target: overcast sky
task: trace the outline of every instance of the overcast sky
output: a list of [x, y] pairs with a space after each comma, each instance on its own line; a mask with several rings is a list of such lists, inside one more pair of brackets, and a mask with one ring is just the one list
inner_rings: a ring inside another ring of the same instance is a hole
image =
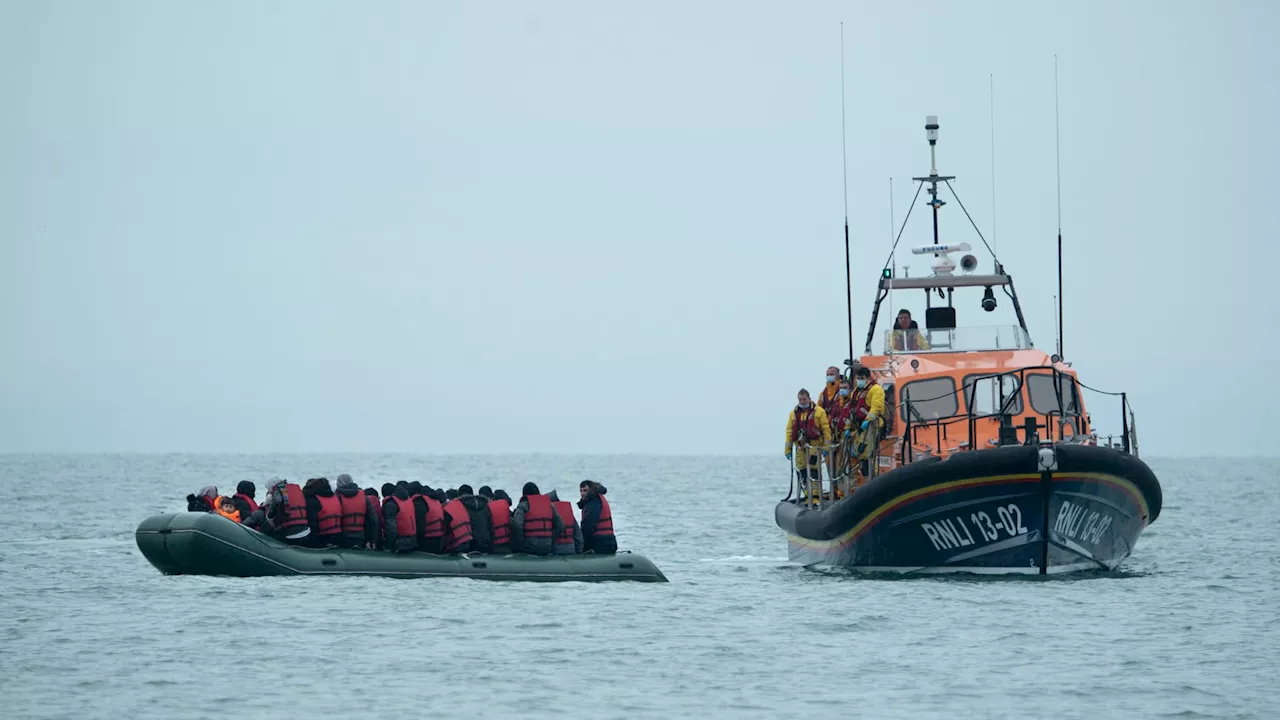
[[[956, 189], [1016, 280], [1036, 346], [1053, 351], [1056, 236], [1053, 55], [1059, 56], [1066, 355], [1090, 386], [1131, 392], [1145, 454], [1275, 454], [1280, 312], [1274, 270], [1280, 103], [1280, 4], [1266, 2], [888, 3], [643, 3], [29, 2], [0, 2], [0, 451], [781, 452], [783, 425], [798, 386], [820, 387], [824, 367], [847, 356], [841, 173], [839, 22], [845, 21], [849, 200], [858, 351], [889, 242], [889, 177], [894, 177], [899, 223], [928, 160], [924, 115], [940, 116], [939, 170], [959, 176]], [[1009, 307], [982, 314], [978, 293], [958, 297], [961, 324], [1014, 323]], [[942, 239], [980, 244], [954, 201], [942, 209]], [[902, 247], [928, 243], [931, 225], [921, 204], [907, 229]], [[996, 222], [992, 229], [990, 74], [995, 84]], [[1118, 426], [1118, 408], [1086, 395], [1096, 423]], [[922, 313], [917, 292], [894, 301]]]

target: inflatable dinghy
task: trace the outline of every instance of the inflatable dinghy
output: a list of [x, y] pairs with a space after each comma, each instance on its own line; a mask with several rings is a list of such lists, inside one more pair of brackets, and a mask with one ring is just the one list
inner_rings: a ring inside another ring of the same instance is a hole
[[145, 519], [136, 529], [136, 542], [144, 557], [164, 574], [251, 577], [295, 575], [360, 575], [399, 578], [462, 577], [491, 580], [524, 581], [619, 581], [668, 582], [662, 572], [648, 558], [625, 551], [615, 555], [533, 556], [521, 554], [495, 555], [439, 555], [421, 552], [394, 554], [389, 552], [353, 549], [310, 549], [290, 545], [214, 514], [195, 512], [161, 514]]

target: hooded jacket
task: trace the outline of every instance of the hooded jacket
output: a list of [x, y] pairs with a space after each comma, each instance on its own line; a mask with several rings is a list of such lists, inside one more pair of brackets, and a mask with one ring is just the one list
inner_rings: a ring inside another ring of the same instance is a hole
[[365, 511], [364, 531], [359, 537], [353, 536], [345, 538], [352, 546], [362, 546], [369, 543], [376, 543], [379, 537], [381, 521], [374, 506], [362, 489], [353, 480], [349, 475], [343, 474], [338, 477], [336, 494], [348, 499], [358, 497], [364, 501]]
[[[566, 555], [581, 554], [584, 550], [584, 540], [580, 525], [570, 510], [568, 519], [560, 518], [563, 522], [571, 524], [573, 536], [573, 544], [553, 544], [553, 553], [559, 555]], [[555, 510], [555, 504], [560, 502], [557, 491], [553, 490], [549, 494]], [[554, 511], [559, 515], [559, 510]]]
[[484, 553], [489, 553], [492, 547], [492, 520], [488, 505], [488, 500], [482, 496], [470, 495], [463, 495], [459, 499], [470, 515], [472, 539], [472, 551]]
[[559, 516], [552, 507], [551, 519], [552, 523], [552, 532], [550, 537], [542, 538], [525, 538], [524, 533], [524, 520], [529, 508], [527, 497], [522, 496], [518, 504], [512, 512], [511, 522], [512, 542], [512, 548], [516, 552], [534, 555], [551, 555], [554, 548], [554, 538], [563, 531], [564, 525]]
[[581, 530], [584, 540], [584, 550], [600, 554], [615, 554], [617, 550], [616, 535], [597, 535], [596, 530], [602, 511], [602, 502], [600, 496], [607, 493], [607, 487], [598, 484], [590, 490], [586, 498], [579, 501], [578, 506], [581, 511]]
[[327, 479], [322, 478], [314, 482], [310, 480], [303, 489], [303, 494], [306, 499], [308, 524], [311, 531], [310, 537], [314, 541], [322, 544], [340, 535], [340, 524], [337, 532], [331, 532], [320, 536], [319, 520], [322, 508], [319, 498], [334, 498], [334, 493]]

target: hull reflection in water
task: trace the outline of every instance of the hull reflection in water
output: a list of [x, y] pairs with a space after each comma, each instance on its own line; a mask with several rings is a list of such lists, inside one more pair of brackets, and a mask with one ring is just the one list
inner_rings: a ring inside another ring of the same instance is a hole
[[[1146, 464], [1126, 453], [1092, 446], [1060, 445], [1053, 447], [1016, 446], [957, 454], [945, 460], [919, 461], [877, 477], [844, 499], [819, 508], [784, 500], [776, 508], [776, 522], [787, 534], [790, 560], [803, 564], [879, 572], [912, 573], [1050, 574], [1089, 570], [1114, 570], [1130, 555], [1142, 530], [1160, 515], [1161, 488]], [[1042, 452], [1053, 454], [1046, 470]]]

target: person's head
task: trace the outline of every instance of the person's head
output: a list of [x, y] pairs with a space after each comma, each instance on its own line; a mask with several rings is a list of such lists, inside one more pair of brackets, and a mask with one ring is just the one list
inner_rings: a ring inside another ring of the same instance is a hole
[[896, 329], [910, 329], [912, 318], [910, 311], [906, 309], [901, 309], [898, 314], [896, 320]]
[[387, 482], [389, 483], [383, 483], [381, 487], [381, 493], [383, 498], [387, 498], [392, 496], [396, 492], [396, 487], [394, 484]]
[[417, 481], [413, 481], [408, 483], [408, 490], [411, 495], [421, 495], [423, 491], [423, 487], [421, 483]]
[[834, 366], [827, 367], [826, 376], [826, 383], [835, 383], [840, 375], [840, 371], [838, 367]]
[[409, 482], [401, 480], [395, 483], [395, 487], [396, 491], [402, 490], [408, 493], [409, 491]]
[[331, 488], [327, 479], [322, 477], [312, 478], [307, 480], [304, 486], [303, 491], [310, 494], [323, 493], [327, 491], [331, 493]]
[[797, 398], [799, 407], [806, 410], [810, 405], [810, 395], [808, 390], [803, 388], [798, 391]]
[[449, 489], [446, 493], [446, 497], [448, 500], [452, 500], [458, 497], [458, 491], [455, 489]]
[[842, 378], [839, 383], [839, 387], [838, 394], [843, 397], [844, 396], [848, 396], [850, 392], [849, 382], [847, 378]]
[[494, 494], [490, 486], [484, 485], [479, 490], [477, 494], [488, 499], [494, 499]]
[[499, 500], [505, 500], [509, 504], [511, 503], [511, 499], [508, 493], [503, 489], [499, 489], [494, 492], [494, 499]]
[[540, 493], [537, 485], [532, 482], [526, 482], [523, 487], [522, 492], [523, 496], [539, 495]]
[[364, 494], [375, 497], [375, 499], [378, 495], [378, 490], [373, 487], [369, 487], [364, 489]]
[[199, 497], [203, 497], [211, 501], [218, 496], [218, 492], [216, 486], [211, 485], [203, 486], [197, 495]]
[[251, 481], [244, 480], [238, 483], [236, 492], [251, 498], [256, 495], [256, 485]]
[[595, 485], [591, 480], [583, 480], [580, 484], [580, 499], [586, 499]]
[[359, 490], [358, 486], [349, 474], [342, 473], [338, 476], [336, 482], [336, 488], [340, 490], [347, 490], [349, 493], [353, 488]]
[[462, 484], [458, 489], [458, 497], [474, 495], [473, 491], [470, 485], [466, 484]]
[[856, 383], [858, 388], [861, 389], [867, 387], [871, 381], [871, 372], [869, 368], [864, 367], [860, 367], [857, 372], [856, 376]]

